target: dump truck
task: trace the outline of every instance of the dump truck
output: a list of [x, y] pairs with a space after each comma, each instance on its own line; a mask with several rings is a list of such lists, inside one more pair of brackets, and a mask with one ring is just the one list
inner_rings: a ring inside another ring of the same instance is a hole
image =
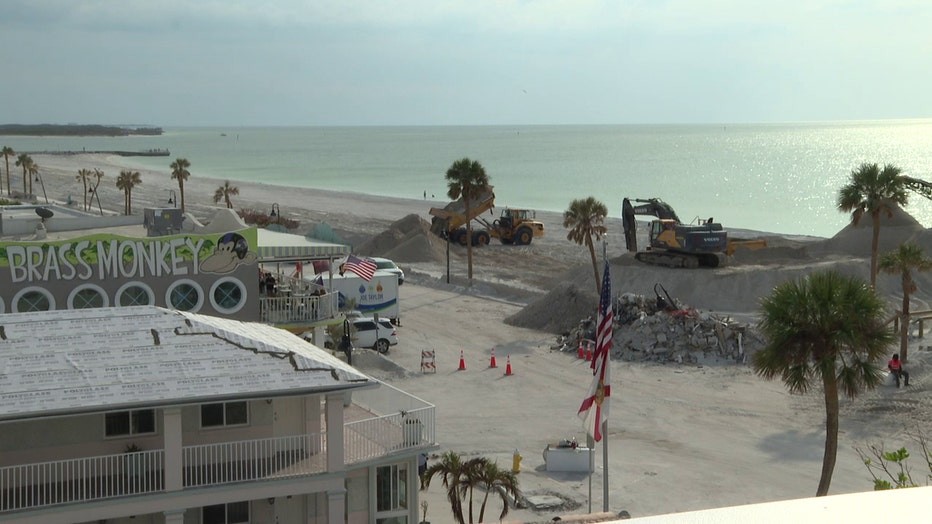
[[[536, 219], [536, 214], [533, 210], [510, 208], [504, 208], [498, 218], [494, 218], [494, 193], [491, 187], [470, 202], [470, 208], [467, 216], [463, 198], [451, 202], [443, 208], [430, 208], [429, 213], [432, 217], [431, 222], [431, 231], [440, 237], [465, 246], [468, 242], [466, 224], [472, 220], [480, 227], [472, 227], [472, 246], [486, 246], [492, 238], [497, 238], [502, 244], [529, 245], [535, 237], [542, 237], [544, 233], [544, 224]], [[489, 217], [481, 216], [488, 211]]]

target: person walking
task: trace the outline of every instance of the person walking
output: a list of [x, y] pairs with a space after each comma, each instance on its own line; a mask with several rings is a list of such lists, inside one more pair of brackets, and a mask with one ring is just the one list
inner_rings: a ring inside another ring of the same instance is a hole
[[904, 370], [898, 354], [893, 354], [892, 359], [888, 363], [888, 370], [895, 376], [897, 389], [898, 387], [899, 389], [901, 376], [904, 380], [904, 385], [908, 387], [909, 385], [909, 373]]

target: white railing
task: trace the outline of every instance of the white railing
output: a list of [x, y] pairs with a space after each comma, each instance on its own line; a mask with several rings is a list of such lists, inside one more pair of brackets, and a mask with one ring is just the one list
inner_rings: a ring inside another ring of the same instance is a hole
[[433, 444], [435, 440], [435, 408], [431, 406], [410, 411], [348, 423], [344, 425], [344, 449], [346, 464], [353, 464], [379, 457], [391, 452]]
[[337, 311], [334, 305], [336, 293], [321, 296], [311, 295], [301, 295], [293, 294], [289, 296], [265, 297], [260, 297], [260, 321], [264, 323], [276, 324], [297, 323], [310, 323], [333, 318]]
[[131, 453], [126, 453], [5, 467], [0, 468], [0, 511], [8, 511], [149, 493], [162, 491], [164, 487], [164, 455], [161, 449]]
[[323, 435], [312, 434], [264, 439], [189, 446], [183, 448], [184, 484], [186, 488], [274, 478], [307, 475], [326, 471], [326, 460], [321, 452], [326, 444]]

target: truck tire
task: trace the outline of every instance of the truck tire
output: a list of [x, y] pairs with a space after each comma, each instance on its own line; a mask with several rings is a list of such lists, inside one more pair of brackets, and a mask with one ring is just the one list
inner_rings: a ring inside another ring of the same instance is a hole
[[473, 245], [481, 247], [488, 245], [490, 240], [490, 236], [488, 232], [484, 230], [480, 230], [473, 233]]
[[526, 227], [520, 227], [516, 233], [515, 238], [515, 245], [528, 245], [532, 243], [533, 237], [533, 233], [531, 229]]

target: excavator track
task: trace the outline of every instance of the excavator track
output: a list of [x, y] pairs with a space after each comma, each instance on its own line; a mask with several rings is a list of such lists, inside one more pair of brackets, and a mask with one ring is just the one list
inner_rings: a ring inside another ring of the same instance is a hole
[[693, 269], [701, 267], [718, 267], [724, 265], [724, 256], [715, 253], [701, 254], [696, 255], [666, 251], [652, 250], [654, 251], [642, 251], [635, 254], [635, 259], [646, 264], [674, 268], [682, 268]]

